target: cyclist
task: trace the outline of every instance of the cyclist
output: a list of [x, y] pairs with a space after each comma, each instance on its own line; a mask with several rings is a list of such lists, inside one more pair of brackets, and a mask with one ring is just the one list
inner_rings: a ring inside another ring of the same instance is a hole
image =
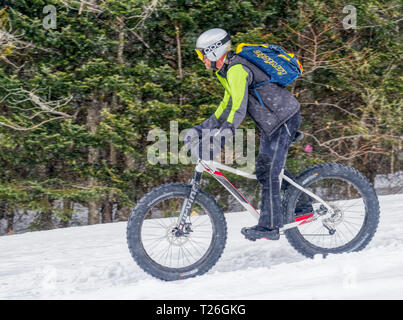
[[[224, 29], [216, 28], [203, 32], [196, 41], [196, 52], [207, 68], [212, 69], [225, 89], [224, 97], [217, 109], [208, 119], [193, 128], [201, 139], [203, 129], [228, 129], [233, 135], [247, 114], [252, 118], [260, 130], [261, 134], [259, 153], [256, 163], [256, 176], [262, 187], [262, 198], [260, 218], [256, 226], [242, 228], [241, 233], [248, 239], [254, 241], [261, 238], [268, 238], [272, 240], [279, 240], [279, 229], [283, 225], [282, 205], [281, 201], [279, 175], [284, 166], [288, 150], [301, 124], [300, 105], [294, 96], [285, 88], [275, 83], [269, 83], [258, 88], [257, 89], [264, 106], [249, 87], [254, 84], [269, 80], [269, 76], [252, 63], [231, 51], [231, 37]], [[191, 134], [185, 138], [185, 144], [190, 144]]]

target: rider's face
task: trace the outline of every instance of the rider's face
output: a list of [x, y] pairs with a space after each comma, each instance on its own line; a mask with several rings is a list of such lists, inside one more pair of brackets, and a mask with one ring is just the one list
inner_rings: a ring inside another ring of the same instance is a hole
[[[226, 56], [225, 54], [222, 58], [216, 61], [216, 67], [217, 69], [221, 69], [223, 66]], [[206, 56], [203, 60], [203, 64], [204, 63], [206, 68], [208, 69], [212, 69], [211, 66], [211, 62]]]
[[217, 69], [221, 69], [223, 66], [226, 56], [224, 56], [224, 57], [217, 61], [216, 60], [216, 65]]
[[205, 66], [207, 69], [211, 69], [211, 62], [207, 57], [203, 59], [203, 64], [204, 62]]

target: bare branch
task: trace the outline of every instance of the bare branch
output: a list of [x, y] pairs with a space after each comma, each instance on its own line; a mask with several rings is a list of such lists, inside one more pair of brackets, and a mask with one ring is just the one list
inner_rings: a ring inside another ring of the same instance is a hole
[[312, 134], [304, 132], [307, 136], [312, 138], [319, 146], [327, 149], [332, 155], [336, 157], [336, 160], [342, 160], [347, 161], [362, 156], [366, 154], [382, 154], [386, 152], [381, 149], [373, 149], [373, 143], [361, 144], [359, 149], [353, 150], [349, 150], [341, 154], [335, 150], [340, 147], [342, 142], [346, 140], [354, 140], [358, 138], [372, 138], [372, 140], [380, 140], [384, 139], [391, 140], [402, 141], [403, 137], [395, 136], [386, 134], [382, 135], [360, 134], [347, 136], [343, 136], [322, 142], [316, 137]]
[[[67, 104], [72, 100], [72, 96], [54, 101], [46, 101], [36, 94], [37, 89], [29, 91], [22, 88], [7, 89], [1, 86], [7, 93], [0, 101], [1, 104], [7, 102], [8, 106], [13, 109], [22, 111], [18, 116], [21, 123], [21, 119], [29, 120], [28, 124], [21, 125], [9, 119], [3, 120], [0, 122], [0, 126], [4, 126], [16, 130], [22, 131], [33, 130], [48, 122], [61, 119], [74, 119], [77, 113], [73, 115], [60, 111], [59, 109]], [[37, 124], [31, 123], [34, 119], [40, 116], [48, 116], [51, 118], [43, 120]], [[34, 106], [31, 108], [21, 108], [19, 106], [27, 102], [31, 103]]]
[[56, 120], [61, 119], [65, 119], [65, 117], [54, 117], [41, 122], [38, 124], [34, 125], [30, 127], [23, 127], [13, 123], [10, 124], [3, 122], [0, 121], [0, 126], [3, 126], [8, 127], [15, 130], [22, 131], [28, 131], [36, 129], [46, 123]]
[[78, 10], [79, 14], [83, 12], [87, 12], [102, 13], [103, 11], [102, 7], [96, 4], [95, 1], [91, 1], [79, 0], [81, 1], [75, 0], [61, 0], [61, 3], [67, 8], [73, 10]]
[[322, 105], [334, 107], [354, 117], [359, 118], [358, 116], [351, 112], [339, 106], [341, 105], [334, 103], [315, 102], [314, 103], [310, 102], [308, 103], [301, 103], [301, 105]]

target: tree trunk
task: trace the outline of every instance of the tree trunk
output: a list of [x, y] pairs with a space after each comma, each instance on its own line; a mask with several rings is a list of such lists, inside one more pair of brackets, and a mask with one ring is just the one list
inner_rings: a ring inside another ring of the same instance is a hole
[[[95, 96], [93, 101], [90, 105], [88, 109], [87, 118], [87, 127], [90, 133], [95, 134], [96, 132], [96, 127], [99, 121], [99, 114], [97, 97]], [[93, 200], [88, 202], [88, 224], [95, 224], [99, 223], [99, 217], [98, 206], [97, 201]], [[99, 156], [99, 149], [90, 146], [88, 152], [88, 164], [92, 165], [97, 163]], [[92, 188], [92, 187], [96, 186], [97, 182], [93, 176], [88, 179], [88, 187]]]
[[[182, 63], [181, 50], [180, 31], [179, 27], [176, 23], [175, 25], [176, 35], [177, 53], [177, 57], [178, 75], [179, 79], [183, 80], [183, 72]], [[183, 96], [180, 92], [179, 95], [179, 105], [183, 105]]]
[[104, 202], [101, 209], [102, 217], [102, 223], [108, 223], [113, 221], [113, 217], [112, 212], [113, 208], [113, 204], [111, 201], [110, 197], [108, 195], [108, 197]]
[[[119, 210], [119, 214], [118, 217], [119, 221], [127, 221], [130, 215], [132, 208], [129, 206], [125, 205]], [[124, 155], [125, 165], [126, 169], [134, 169], [135, 167], [135, 160], [130, 154], [126, 154]]]
[[9, 210], [8, 203], [4, 201], [2, 202], [0, 202], [0, 220], [2, 219], [6, 219], [7, 223], [7, 231], [9, 234], [11, 230], [12, 233], [13, 227], [13, 216], [10, 217], [9, 214]]
[[72, 217], [73, 212], [72, 211], [72, 201], [69, 199], [63, 199], [63, 206], [62, 210], [63, 218], [60, 223], [60, 226], [63, 227], [68, 227], [69, 225], [69, 223]]
[[391, 147], [390, 165], [390, 173], [393, 174], [395, 173], [395, 146], [393, 143]]
[[36, 225], [38, 228], [38, 230], [50, 230], [54, 227], [52, 219], [53, 211], [53, 200], [48, 200], [50, 199], [46, 197], [41, 201], [44, 209], [39, 212], [39, 215], [36, 221]]
[[[124, 54], [125, 36], [125, 29], [124, 31], [125, 24], [123, 18], [117, 18], [118, 34], [117, 62], [120, 66], [124, 66], [124, 59], [123, 52]], [[104, 202], [102, 210], [102, 222], [113, 222], [113, 209], [114, 201], [113, 192], [109, 193], [107, 198]], [[109, 149], [109, 163], [111, 167], [117, 167], [118, 151], [116, 147], [110, 142]], [[113, 112], [121, 107], [118, 103], [118, 93], [116, 89], [113, 93], [112, 100], [110, 105], [105, 104], [105, 109], [109, 112]]]
[[13, 227], [14, 229], [14, 214], [15, 216], [14, 210], [8, 210], [7, 214], [6, 212], [7, 222], [7, 233], [10, 235], [14, 234]]
[[0, 220], [5, 218], [7, 215], [8, 207], [8, 203], [6, 201], [2, 201], [1, 203], [0, 201]]
[[[102, 223], [107, 223], [112, 222], [113, 218], [112, 210], [113, 206], [113, 196], [112, 192], [109, 192], [105, 200], [103, 201], [101, 209], [101, 219]], [[113, 144], [111, 142], [109, 145], [109, 151], [108, 162], [111, 167], [112, 167], [116, 166], [117, 160], [117, 151]], [[113, 105], [115, 102], [115, 96], [116, 92], [115, 91], [112, 100], [112, 106], [108, 105], [108, 103], [106, 103], [104, 108], [108, 113], [112, 111], [113, 109]]]

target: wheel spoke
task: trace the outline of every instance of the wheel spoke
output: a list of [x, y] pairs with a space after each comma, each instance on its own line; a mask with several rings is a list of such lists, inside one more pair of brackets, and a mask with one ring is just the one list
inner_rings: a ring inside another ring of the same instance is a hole
[[180, 268], [186, 267], [195, 263], [203, 257], [212, 243], [213, 235], [213, 231], [212, 222], [207, 210], [197, 203], [195, 203], [188, 221], [192, 232], [187, 232], [186, 227], [182, 230], [183, 234], [173, 232], [176, 225], [184, 198], [169, 197], [163, 199], [152, 207], [146, 215], [147, 219], [143, 221], [141, 232], [143, 247], [151, 259], [162, 266]]
[[[356, 189], [354, 185], [343, 179], [334, 177], [332, 178], [322, 178], [305, 187], [317, 195], [330, 206], [334, 210], [334, 214], [323, 217], [335, 230], [335, 233], [330, 233], [321, 222], [320, 214], [326, 214], [327, 209], [320, 210], [321, 204], [315, 200], [310, 203], [314, 209], [319, 214], [318, 223], [315, 222], [303, 225], [297, 227], [301, 236], [307, 241], [313, 245], [320, 248], [333, 250], [345, 245], [354, 239], [359, 233], [365, 221], [366, 209], [360, 191]], [[309, 198], [301, 191], [296, 203], [306, 205]]]

